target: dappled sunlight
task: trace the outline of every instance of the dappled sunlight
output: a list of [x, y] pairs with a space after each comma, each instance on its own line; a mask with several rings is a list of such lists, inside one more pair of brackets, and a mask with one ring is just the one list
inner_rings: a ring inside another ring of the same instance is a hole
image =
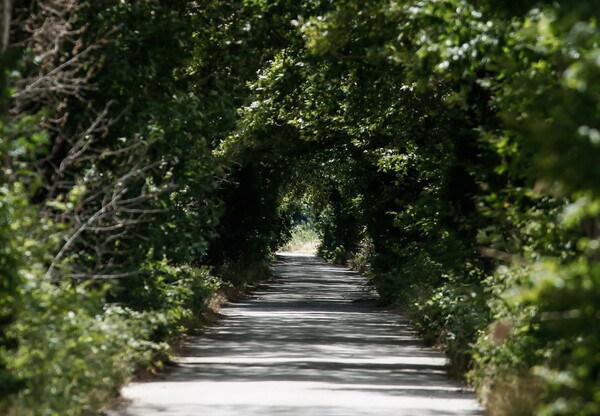
[[133, 405], [115, 416], [156, 414], [174, 416], [202, 414], [219, 416], [232, 415], [358, 415], [481, 415], [472, 395], [445, 374], [446, 358], [439, 352], [425, 347], [415, 336], [407, 320], [395, 313], [374, 307], [368, 300], [375, 296], [365, 287], [365, 278], [344, 268], [329, 265], [315, 257], [290, 255], [281, 255], [273, 268], [277, 277], [258, 288], [249, 299], [225, 306], [222, 311], [225, 317], [220, 324], [207, 330], [202, 336], [190, 337], [183, 346], [176, 370], [158, 382], [133, 384], [124, 390], [125, 396], [133, 400]]

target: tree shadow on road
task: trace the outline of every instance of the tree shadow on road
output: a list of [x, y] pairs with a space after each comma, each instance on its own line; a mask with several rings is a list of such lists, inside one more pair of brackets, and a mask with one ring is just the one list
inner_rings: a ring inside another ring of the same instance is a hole
[[[354, 301], [365, 296], [363, 277], [340, 267], [331, 266], [316, 257], [287, 257], [282, 258], [274, 267], [275, 274], [280, 277], [259, 288], [250, 299], [228, 305], [222, 311], [225, 317], [222, 322], [201, 336], [189, 338], [184, 346], [177, 369], [166, 376], [162, 383], [179, 383], [182, 389], [191, 387], [200, 394], [207, 394], [218, 385], [232, 394], [224, 403], [216, 401], [206, 408], [206, 415], [317, 415], [321, 416], [400, 415], [434, 415], [449, 416], [482, 415], [474, 404], [472, 394], [446, 375], [446, 358], [437, 351], [426, 347], [416, 337], [407, 320], [397, 314]], [[322, 402], [336, 397], [343, 401], [357, 400], [374, 409], [383, 406], [378, 412], [366, 411], [361, 406], [333, 404], [324, 407]], [[256, 395], [267, 394], [269, 389], [282, 396], [268, 407], [256, 402]], [[300, 401], [291, 407], [280, 403], [287, 394], [292, 401]], [[168, 410], [147, 413], [170, 414]], [[241, 401], [238, 405], [230, 404], [228, 400]], [[314, 401], [311, 406], [304, 406], [304, 401]], [[197, 406], [192, 414], [202, 414]]]

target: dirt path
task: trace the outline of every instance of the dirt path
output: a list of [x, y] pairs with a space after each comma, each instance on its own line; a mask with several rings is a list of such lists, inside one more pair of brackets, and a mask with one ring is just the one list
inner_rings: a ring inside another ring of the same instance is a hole
[[275, 416], [354, 416], [483, 415], [473, 397], [446, 376], [444, 370], [445, 358], [437, 352], [424, 347], [413, 336], [407, 321], [391, 313], [375, 309], [367, 302], [351, 302], [366, 297], [361, 290], [364, 278], [343, 268], [329, 265], [314, 257], [288, 255], [279, 258], [274, 270], [278, 278], [254, 293], [251, 300], [226, 306], [223, 311], [227, 318], [201, 336], [190, 340], [178, 361], [179, 367], [163, 380], [128, 385], [122, 393], [132, 404], [126, 409], [110, 413], [111, 416]]

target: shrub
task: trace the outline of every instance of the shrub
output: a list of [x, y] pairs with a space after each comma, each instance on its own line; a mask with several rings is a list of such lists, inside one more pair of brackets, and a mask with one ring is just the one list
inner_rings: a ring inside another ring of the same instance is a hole
[[[599, 300], [596, 288], [600, 277], [600, 269], [596, 263], [591, 263], [582, 257], [563, 264], [549, 259], [528, 267], [517, 266], [502, 269], [487, 281], [493, 296], [490, 302], [495, 320], [486, 332], [481, 334], [475, 345], [475, 365], [470, 376], [483, 399], [490, 404], [506, 403], [504, 414], [498, 409], [496, 415], [514, 415], [513, 405], [532, 410], [541, 415], [595, 415], [600, 410], [597, 399], [600, 390], [597, 379], [600, 369], [600, 360], [597, 352], [600, 348], [596, 311]], [[517, 387], [530, 382], [531, 388], [527, 389]], [[510, 402], [504, 398], [508, 395], [515, 395]]]
[[141, 335], [135, 326], [113, 314], [105, 314], [101, 307], [101, 291], [93, 293], [83, 288], [65, 284], [57, 285], [38, 275], [29, 275], [21, 289], [23, 305], [8, 332], [10, 336], [18, 340], [18, 348], [7, 352], [8, 369], [23, 383], [23, 388], [16, 394], [9, 397], [4, 411], [9, 415], [30, 416], [53, 416], [90, 414], [106, 405], [110, 398], [116, 396], [122, 383], [132, 372], [135, 354], [134, 340]]
[[411, 313], [415, 326], [419, 331], [430, 343], [441, 346], [449, 357], [450, 370], [453, 374], [462, 375], [471, 365], [472, 350], [471, 345], [476, 339], [479, 332], [489, 322], [489, 311], [486, 305], [485, 298], [479, 286], [475, 285], [466, 285], [446, 284], [435, 290], [430, 295], [425, 291], [423, 298], [419, 298], [412, 304]]
[[117, 305], [103, 305], [104, 289], [94, 289], [88, 284], [75, 285], [53, 283], [39, 273], [30, 273], [25, 277], [20, 293], [23, 303], [8, 332], [10, 337], [18, 340], [18, 348], [4, 351], [8, 369], [22, 384], [22, 389], [9, 398], [3, 409], [8, 415], [30, 416], [87, 415], [104, 407], [117, 395], [122, 383], [137, 370], [147, 370], [160, 365], [169, 357], [170, 347], [165, 341], [174, 341], [189, 327], [195, 324], [220, 284], [219, 280], [211, 275], [208, 269], [198, 269], [187, 266], [173, 267], [163, 262], [153, 265], [155, 274], [152, 289], [152, 309], [147, 303], [145, 312]]

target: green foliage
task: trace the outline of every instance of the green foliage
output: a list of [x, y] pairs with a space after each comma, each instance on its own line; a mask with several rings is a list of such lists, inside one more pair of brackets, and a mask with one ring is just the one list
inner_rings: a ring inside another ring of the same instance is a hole
[[125, 321], [102, 313], [99, 300], [90, 298], [90, 292], [82, 288], [75, 288], [64, 285], [57, 286], [38, 276], [30, 275], [22, 289], [23, 308], [8, 331], [8, 335], [18, 339], [18, 348], [7, 355], [10, 370], [24, 385], [18, 394], [9, 397], [6, 410], [7, 414], [40, 415], [85, 414], [101, 408], [116, 395], [121, 384], [131, 372], [133, 348], [128, 344], [138, 336], [136, 329]]
[[[435, 1], [349, 2], [301, 16], [295, 22], [304, 44], [292, 43], [268, 63], [251, 86], [255, 98], [242, 110], [239, 131], [226, 142], [225, 150], [240, 155], [247, 148], [273, 157], [290, 149], [306, 154], [298, 168], [302, 172], [308, 157], [323, 173], [319, 178], [306, 173], [303, 183], [312, 190], [322, 241], [320, 254], [332, 261], [345, 262], [358, 253], [383, 301], [402, 305], [428, 339], [447, 348], [456, 370], [473, 366], [473, 382], [499, 414], [594, 414], [598, 344], [592, 330], [585, 333], [579, 326], [596, 327], [595, 272], [598, 245], [597, 158], [597, 16], [590, 2], [509, 2], [452, 0], [443, 2]], [[550, 324], [549, 318], [574, 325]], [[514, 406], [500, 397], [514, 397]], [[361, 240], [368, 242], [368, 250], [361, 249]], [[493, 272], [504, 263], [511, 268]], [[587, 359], [588, 369], [576, 364]], [[521, 388], [531, 381], [531, 390]]]
[[488, 283], [495, 296], [492, 306], [496, 321], [490, 328], [489, 332], [479, 339], [476, 346], [477, 364], [471, 375], [482, 390], [494, 394], [494, 388], [515, 375], [537, 381], [543, 388], [545, 400], [535, 400], [541, 414], [593, 414], [597, 412], [596, 401], [597, 387], [594, 381], [597, 373], [596, 349], [599, 335], [594, 331], [596, 319], [596, 292], [597, 266], [581, 258], [566, 264], [548, 260], [525, 269], [501, 269]]
[[477, 284], [467, 285], [460, 285], [445, 284], [434, 291], [432, 295], [428, 292], [420, 293], [420, 297], [431, 296], [421, 301], [417, 301], [412, 308], [413, 312], [412, 316], [418, 330], [422, 332], [426, 340], [433, 344], [442, 346], [450, 361], [450, 371], [456, 375], [461, 376], [465, 369], [471, 365], [472, 359], [471, 343], [478, 336], [479, 332], [487, 323], [489, 319], [489, 312], [481, 289]]
[[321, 243], [318, 249], [319, 256], [334, 263], [345, 264], [349, 259], [349, 253], [353, 253], [358, 249], [359, 235], [359, 230], [357, 221], [351, 207], [341, 205], [338, 199], [319, 213], [316, 225], [321, 238]]
[[[21, 292], [30, 279], [34, 279], [43, 272], [43, 262], [46, 256], [46, 250], [52, 249], [58, 241], [57, 228], [49, 221], [39, 219], [35, 207], [30, 204], [28, 198], [40, 183], [31, 169], [32, 156], [46, 144], [45, 135], [36, 125], [40, 117], [24, 117], [15, 123], [7, 123], [0, 119], [0, 157], [5, 161], [10, 160], [9, 164], [4, 164], [0, 173], [0, 239], [2, 248], [0, 250], [0, 268], [2, 272], [0, 278], [0, 391], [1, 396], [12, 394], [22, 389], [26, 381], [11, 369], [12, 362], [10, 356], [19, 346], [20, 336], [11, 329], [15, 322], [19, 322], [22, 311], [27, 310], [28, 297]], [[48, 238], [41, 237], [52, 233], [56, 234]]]
[[2, 273], [0, 284], [0, 375], [1, 396], [4, 396], [15, 392], [20, 386], [19, 380], [11, 371], [6, 368], [7, 362], [6, 352], [15, 348], [17, 340], [6, 331], [16, 318], [16, 313], [21, 307], [21, 299], [18, 289], [22, 283], [21, 271], [23, 266], [22, 253], [25, 242], [31, 247], [33, 242], [15, 238], [15, 232], [20, 225], [26, 225], [29, 221], [28, 212], [22, 209], [28, 207], [23, 198], [5, 185], [0, 190], [0, 235], [1, 241], [0, 262]]
[[94, 2], [54, 2], [50, 8], [45, 0], [36, 0], [15, 6], [11, 37], [17, 45], [8, 52], [12, 60], [3, 61], [3, 109], [0, 124], [0, 228], [2, 276], [0, 282], [0, 357], [1, 413], [12, 415], [72, 415], [95, 414], [117, 395], [120, 387], [135, 371], [152, 369], [168, 358], [169, 346], [188, 328], [196, 325], [221, 283], [205, 264], [209, 242], [214, 239], [222, 204], [215, 195], [224, 165], [211, 154], [210, 133], [202, 106], [205, 98], [193, 93], [186, 75], [194, 43], [189, 2], [146, 2], [133, 4], [110, 0]]
[[135, 310], [161, 314], [164, 318], [163, 322], [156, 324], [150, 337], [152, 341], [160, 342], [166, 340], [175, 340], [184, 333], [186, 329], [196, 324], [221, 284], [220, 280], [211, 274], [211, 270], [207, 267], [197, 268], [187, 265], [171, 265], [165, 260], [151, 263], [140, 266], [140, 274], [129, 278], [126, 284], [121, 287], [114, 286], [111, 290], [111, 296], [119, 300]]
[[[265, 260], [293, 234], [308, 234], [293, 215], [308, 212], [320, 238], [319, 254], [331, 261], [355, 264], [364, 269], [383, 301], [405, 309], [426, 339], [445, 348], [456, 372], [471, 368], [470, 378], [495, 414], [597, 415], [600, 340], [597, 333], [600, 235], [599, 107], [600, 87], [598, 1], [500, 2], [495, 0], [303, 1], [124, 2], [116, 0], [57, 3], [58, 13], [41, 12], [45, 0], [35, 0], [15, 9], [15, 22], [26, 22], [27, 29], [12, 24], [14, 44], [1, 58], [3, 115], [0, 124], [0, 262], [3, 272], [0, 283], [0, 385], [17, 414], [75, 414], [95, 410], [137, 366], [145, 367], [169, 353], [164, 341], [176, 339], [198, 316], [223, 281], [239, 286], [266, 273]], [[76, 381], [83, 387], [75, 393], [70, 381]], [[37, 405], [31, 398], [48, 397]]]

